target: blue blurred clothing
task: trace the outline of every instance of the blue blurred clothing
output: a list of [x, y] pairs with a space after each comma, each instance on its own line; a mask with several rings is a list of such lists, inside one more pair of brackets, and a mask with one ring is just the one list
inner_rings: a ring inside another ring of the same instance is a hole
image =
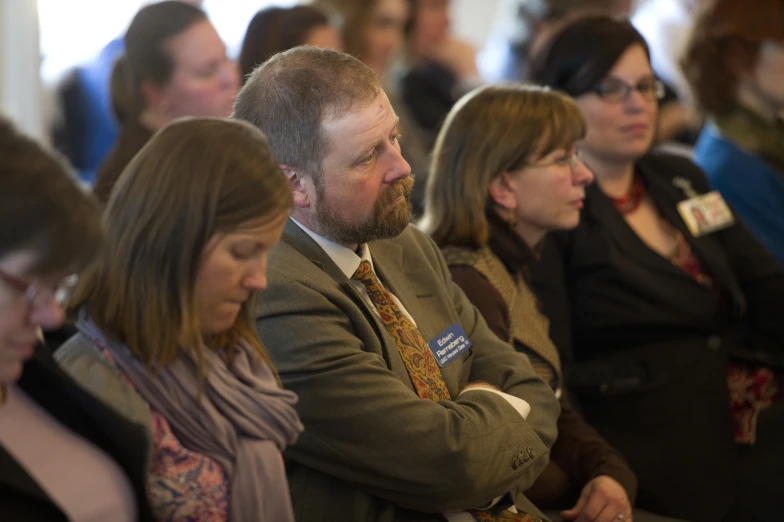
[[768, 162], [759, 156], [747, 152], [722, 136], [718, 128], [711, 123], [703, 130], [695, 147], [695, 161], [706, 173], [712, 186], [720, 192], [724, 198], [734, 209], [737, 215], [778, 261], [784, 265], [784, 172], [779, 172]]
[[116, 141], [119, 131], [119, 126], [112, 108], [110, 89], [111, 72], [116, 59], [124, 53], [124, 38], [118, 37], [107, 44], [95, 59], [79, 66], [70, 74], [60, 89], [60, 101], [63, 107], [63, 121], [60, 128], [55, 131], [55, 144], [68, 158], [83, 181], [92, 184], [98, 168]]

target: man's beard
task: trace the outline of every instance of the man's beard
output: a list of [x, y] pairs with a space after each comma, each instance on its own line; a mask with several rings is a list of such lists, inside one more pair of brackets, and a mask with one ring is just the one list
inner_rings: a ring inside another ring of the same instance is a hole
[[[373, 207], [369, 218], [361, 222], [347, 222], [336, 215], [335, 210], [326, 203], [326, 197], [323, 183], [316, 183], [318, 203], [313, 221], [318, 233], [330, 240], [341, 245], [358, 245], [376, 240], [393, 238], [402, 233], [411, 221], [411, 191], [415, 180], [410, 176], [396, 182], [391, 186], [382, 192]], [[402, 196], [402, 200], [390, 207], [391, 203]]]

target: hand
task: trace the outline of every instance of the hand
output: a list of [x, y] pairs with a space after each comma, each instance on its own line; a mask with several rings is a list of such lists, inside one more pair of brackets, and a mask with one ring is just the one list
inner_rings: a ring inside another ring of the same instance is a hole
[[[585, 485], [575, 506], [571, 509], [562, 512], [561, 514], [565, 519], [577, 522], [617, 522], [621, 520], [625, 522], [632, 522], [632, 512], [630, 503], [626, 492], [617, 481], [605, 475], [594, 478]], [[618, 515], [623, 515], [619, 520]]]
[[437, 45], [425, 51], [425, 55], [430, 59], [442, 65], [452, 71], [460, 80], [474, 78], [479, 77], [476, 61], [476, 51], [467, 43], [448, 36]]

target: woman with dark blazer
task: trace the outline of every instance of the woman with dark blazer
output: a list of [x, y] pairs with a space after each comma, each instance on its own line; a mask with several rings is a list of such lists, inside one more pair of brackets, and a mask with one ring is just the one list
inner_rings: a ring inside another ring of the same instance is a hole
[[[686, 158], [650, 152], [662, 87], [653, 75], [645, 42], [629, 23], [600, 17], [577, 21], [554, 35], [533, 61], [532, 80], [564, 91], [573, 97], [586, 116], [588, 131], [579, 147], [581, 158], [595, 174], [596, 184], [587, 188], [583, 219], [575, 231], [556, 233], [534, 270], [534, 286], [551, 321], [551, 334], [566, 360], [569, 383], [589, 421], [629, 460], [639, 479], [638, 506], [664, 514], [697, 521], [781, 520], [776, 503], [782, 492], [784, 409], [779, 399], [777, 371], [784, 367], [784, 271], [739, 221], [733, 220], [717, 198], [695, 199], [710, 190], [703, 172]], [[694, 221], [694, 207], [709, 219], [707, 229]]]
[[47, 348], [40, 344], [40, 327], [57, 328], [63, 321], [62, 303], [75, 279], [63, 276], [82, 269], [101, 245], [102, 237], [98, 208], [67, 174], [63, 165], [45, 152], [39, 145], [18, 133], [7, 121], [0, 120], [0, 269], [0, 520], [12, 522], [71, 522], [152, 520], [146, 498], [147, 455], [150, 447], [142, 426], [127, 420], [82, 389], [57, 366]]

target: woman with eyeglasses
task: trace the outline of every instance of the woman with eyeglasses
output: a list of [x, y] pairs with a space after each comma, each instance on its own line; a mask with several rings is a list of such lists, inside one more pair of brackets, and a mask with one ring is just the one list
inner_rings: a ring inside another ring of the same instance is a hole
[[103, 237], [98, 206], [69, 176], [63, 163], [49, 155], [41, 146], [18, 132], [7, 120], [0, 119], [0, 304], [0, 519], [4, 521], [45, 522], [75, 522], [152, 520], [145, 495], [147, 442], [142, 426], [129, 421], [77, 385], [55, 363], [48, 349], [40, 343], [40, 327], [57, 328], [63, 321], [62, 305], [76, 279], [69, 275], [82, 269], [100, 248]]
[[539, 376], [548, 382], [561, 403], [558, 432], [548, 467], [525, 494], [554, 521], [579, 519], [606, 522], [623, 519], [650, 522], [666, 519], [633, 509], [637, 480], [623, 456], [589, 425], [572, 405], [564, 385], [561, 358], [548, 333], [548, 325], [529, 286], [531, 269], [544, 238], [552, 231], [573, 229], [579, 222], [586, 188], [593, 180], [593, 175], [577, 157], [576, 143], [585, 136], [585, 120], [576, 104], [568, 97], [545, 88], [519, 84], [504, 84], [481, 87], [462, 98], [450, 111], [436, 141], [432, 168], [428, 180], [426, 213], [420, 225], [441, 248], [453, 278], [477, 308], [495, 334], [528, 355]]
[[[652, 73], [646, 42], [628, 22], [593, 16], [573, 23], [551, 37], [533, 61], [531, 79], [571, 95], [587, 120], [587, 135], [578, 145], [581, 158], [595, 175], [596, 183], [587, 188], [581, 224], [573, 231], [554, 233], [534, 270], [534, 287], [551, 321], [551, 335], [567, 362], [568, 383], [588, 421], [628, 459], [639, 480], [637, 506], [662, 514], [698, 522], [780, 519], [779, 509], [770, 512], [767, 502], [781, 497], [783, 456], [784, 419], [776, 372], [784, 362], [784, 272], [715, 192], [711, 195], [704, 173], [687, 158], [651, 151], [661, 86]], [[745, 496], [736, 485], [749, 480], [760, 486]], [[696, 224], [694, 208], [706, 219]]]

